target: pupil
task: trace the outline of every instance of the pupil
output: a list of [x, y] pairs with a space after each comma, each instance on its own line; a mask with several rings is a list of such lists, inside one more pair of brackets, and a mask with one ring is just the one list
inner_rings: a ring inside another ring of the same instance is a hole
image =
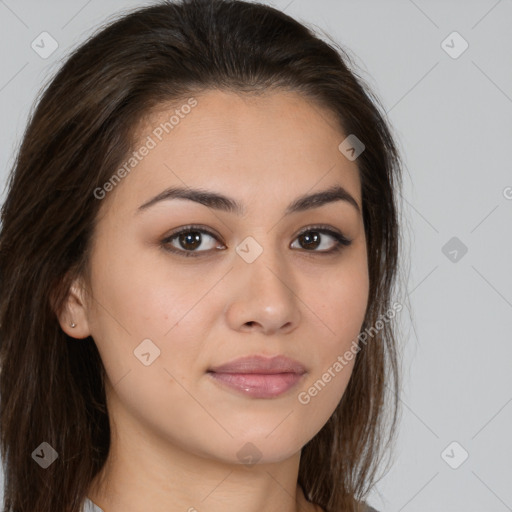
[[[189, 232], [185, 234], [180, 235], [179, 240], [181, 245], [186, 249], [193, 249], [197, 248], [200, 244], [201, 240], [201, 234], [196, 231], [192, 231], [194, 232]], [[189, 244], [192, 246], [187, 247], [187, 244]]]
[[[319, 237], [318, 233], [316, 232], [309, 232], [302, 235], [301, 236], [301, 240], [304, 241], [307, 246], [311, 246], [314, 248], [318, 247]], [[313, 235], [309, 234], [312, 233]]]

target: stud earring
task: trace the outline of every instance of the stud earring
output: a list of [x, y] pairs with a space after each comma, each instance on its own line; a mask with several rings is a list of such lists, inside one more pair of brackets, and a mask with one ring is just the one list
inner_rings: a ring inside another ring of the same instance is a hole
[[71, 328], [75, 328], [76, 326], [76, 325], [74, 322], [70, 324]]

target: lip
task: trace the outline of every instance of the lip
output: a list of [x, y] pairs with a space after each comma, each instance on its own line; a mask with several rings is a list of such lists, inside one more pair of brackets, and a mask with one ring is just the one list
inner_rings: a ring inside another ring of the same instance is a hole
[[297, 361], [282, 355], [278, 355], [273, 357], [268, 357], [256, 355], [239, 358], [224, 364], [210, 368], [209, 371], [217, 373], [242, 373], [246, 374], [251, 373], [266, 374], [289, 373], [302, 374], [306, 372], [305, 367]]
[[279, 396], [297, 385], [302, 379], [306, 371], [305, 367], [297, 361], [281, 355], [270, 358], [256, 355], [236, 359], [225, 364], [210, 368], [207, 373], [217, 382], [245, 395], [257, 398], [270, 398]]

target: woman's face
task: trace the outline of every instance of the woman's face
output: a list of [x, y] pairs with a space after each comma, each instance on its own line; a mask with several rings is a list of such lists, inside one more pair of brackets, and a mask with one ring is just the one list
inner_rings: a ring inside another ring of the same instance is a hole
[[[141, 129], [136, 158], [125, 168], [130, 170], [104, 198], [90, 259], [92, 301], [72, 304], [70, 313], [77, 326], [74, 330], [62, 321], [63, 330], [76, 337], [93, 336], [106, 370], [108, 410], [118, 429], [140, 433], [147, 439], [197, 455], [233, 463], [280, 461], [296, 453], [326, 424], [346, 389], [355, 360], [346, 360], [341, 371], [336, 364], [357, 338], [366, 312], [369, 284], [359, 176], [356, 161], [351, 161], [337, 148], [347, 135], [340, 132], [331, 114], [296, 94], [283, 92], [254, 97], [211, 91], [194, 97], [198, 104], [192, 102], [159, 111]], [[290, 368], [277, 368], [273, 376], [248, 366], [223, 373], [209, 371], [243, 356], [284, 356], [301, 364], [305, 373], [286, 373]], [[342, 187], [357, 205], [346, 199], [306, 201], [302, 198], [333, 188]], [[170, 188], [179, 188], [190, 194], [198, 188], [206, 194], [193, 200], [168, 196], [141, 207]], [[241, 213], [227, 207], [229, 201], [207, 199], [206, 193], [225, 197], [240, 205]], [[345, 247], [323, 228], [341, 234], [352, 242]], [[195, 226], [180, 235], [176, 232], [190, 224]]]

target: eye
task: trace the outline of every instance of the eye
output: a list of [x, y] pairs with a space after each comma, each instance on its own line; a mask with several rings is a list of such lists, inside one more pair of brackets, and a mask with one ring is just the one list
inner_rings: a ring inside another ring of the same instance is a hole
[[[200, 253], [209, 252], [215, 248], [215, 244], [210, 242], [210, 246], [203, 250], [197, 250], [197, 248], [202, 246], [204, 241], [204, 235], [210, 238], [218, 241], [217, 235], [201, 226], [191, 225], [182, 228], [176, 231], [164, 239], [161, 243], [164, 250], [187, 257], [197, 257], [202, 255]], [[352, 242], [341, 233], [325, 226], [312, 226], [301, 231], [296, 238], [306, 252], [314, 252], [324, 254], [330, 254], [338, 252], [345, 246], [349, 246]], [[323, 239], [327, 236], [335, 241], [330, 244], [332, 248], [321, 250], [315, 250], [325, 244]], [[227, 248], [222, 243], [219, 249]]]
[[[203, 236], [205, 235], [210, 238], [217, 239], [216, 235], [208, 230], [205, 229], [198, 226], [191, 225], [180, 229], [164, 239], [162, 242], [164, 249], [174, 253], [189, 257], [189, 256], [196, 257], [198, 252], [206, 252], [212, 249], [214, 244], [209, 244], [212, 246], [205, 250], [197, 251], [196, 249], [203, 244]], [[179, 249], [171, 243], [175, 240], [181, 247]]]
[[[308, 248], [306, 252], [315, 252], [325, 254], [330, 254], [339, 252], [343, 247], [348, 246], [353, 242], [348, 239], [341, 233], [326, 226], [311, 226], [299, 232], [297, 238], [302, 246]], [[326, 250], [313, 250], [318, 247], [324, 245], [323, 239], [326, 235], [335, 241], [333, 246], [331, 242], [331, 248]]]

